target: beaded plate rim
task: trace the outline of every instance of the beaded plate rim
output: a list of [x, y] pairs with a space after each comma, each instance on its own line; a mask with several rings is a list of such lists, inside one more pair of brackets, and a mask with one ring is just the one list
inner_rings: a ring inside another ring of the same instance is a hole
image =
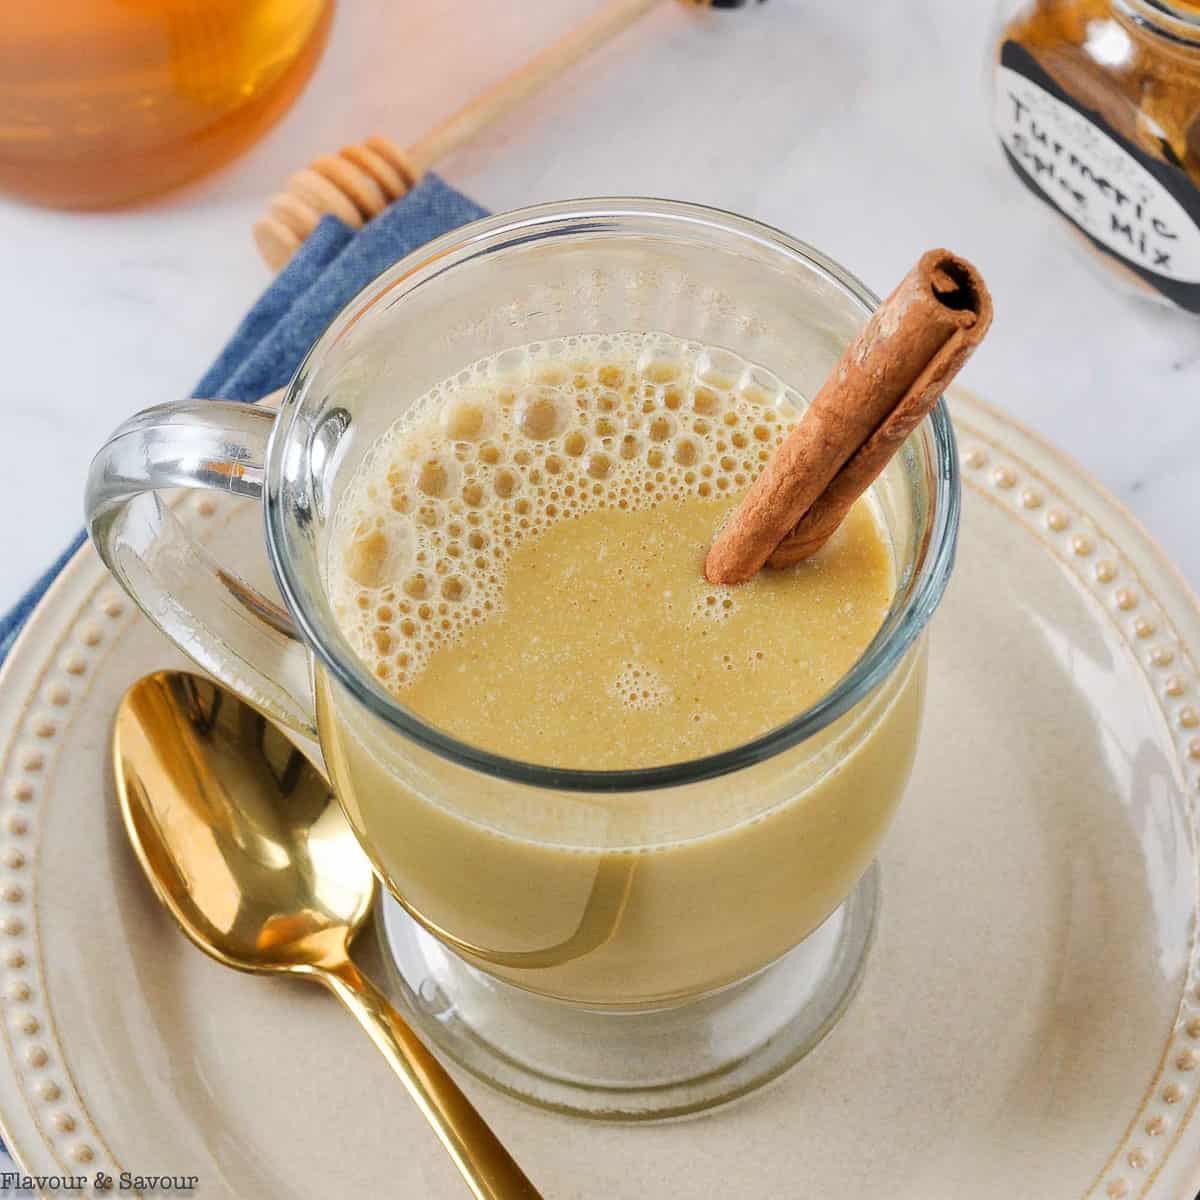
[[[89, 692], [95, 667], [142, 620], [86, 543], [71, 560], [32, 616], [0, 671], [0, 713], [12, 713], [0, 760], [0, 1133], [19, 1168], [33, 1175], [33, 1161], [63, 1175], [122, 1171], [76, 1086], [47, 999], [37, 915], [38, 800], [53, 788], [57, 761], [76, 706]], [[1075, 462], [1029, 429], [964, 389], [955, 388], [951, 405], [962, 456], [964, 485], [1017, 520], [1097, 599], [1137, 663], [1168, 724], [1195, 864], [1200, 865], [1200, 602], [1167, 556], [1133, 514]], [[1191, 1162], [1182, 1166], [1193, 1188], [1200, 1186], [1200, 1013], [1200, 953], [1193, 921], [1187, 980], [1154, 1078], [1129, 1122], [1124, 1137], [1084, 1194], [1087, 1200], [1123, 1200], [1147, 1195], [1188, 1134]], [[186, 498], [181, 508], [214, 536], [232, 516], [210, 493]], [[1110, 533], [1113, 520], [1126, 527]]]

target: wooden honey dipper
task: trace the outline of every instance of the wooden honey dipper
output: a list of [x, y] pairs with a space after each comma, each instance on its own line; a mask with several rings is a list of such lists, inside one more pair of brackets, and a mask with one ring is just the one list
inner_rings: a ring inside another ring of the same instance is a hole
[[[327, 213], [357, 229], [412, 188], [430, 168], [533, 93], [666, 0], [608, 0], [593, 15], [499, 82], [495, 83], [405, 150], [381, 135], [320, 158], [290, 177], [286, 189], [271, 200], [268, 214], [256, 222], [252, 231], [261, 256], [274, 271], [282, 268]], [[752, 0], [682, 0], [693, 7], [738, 8]]]

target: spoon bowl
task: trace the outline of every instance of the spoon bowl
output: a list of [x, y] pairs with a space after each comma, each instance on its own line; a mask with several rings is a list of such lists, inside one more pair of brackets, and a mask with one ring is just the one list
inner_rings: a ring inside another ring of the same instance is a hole
[[274, 724], [208, 679], [185, 673], [164, 672], [144, 678], [129, 691], [119, 710], [113, 738], [121, 811], [135, 848], [155, 890], [194, 943], [229, 966], [248, 971], [283, 971], [338, 961], [370, 911], [376, 887], [374, 875], [322, 773]]
[[478, 1200], [538, 1200], [538, 1192], [448, 1073], [386, 999], [350, 960], [350, 944], [371, 911], [377, 885], [373, 872], [323, 775], [298, 747], [260, 713], [209, 679], [186, 672], [160, 672], [135, 683], [118, 708], [113, 738], [114, 771], [122, 816], [134, 850], [156, 894], [195, 945], [217, 960], [242, 971], [288, 973], [320, 981], [332, 991], [361, 1024], [406, 1087]]

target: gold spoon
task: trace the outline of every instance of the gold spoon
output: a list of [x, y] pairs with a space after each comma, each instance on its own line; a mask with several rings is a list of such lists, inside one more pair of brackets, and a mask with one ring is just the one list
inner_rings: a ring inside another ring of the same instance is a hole
[[143, 678], [129, 690], [118, 709], [113, 740], [114, 766], [122, 816], [135, 851], [155, 892], [198, 947], [223, 964], [245, 971], [290, 973], [326, 984], [358, 1020], [404, 1084], [478, 1200], [537, 1199], [541, 1196], [458, 1086], [376, 987], [356, 969], [348, 947], [371, 910], [377, 882], [323, 775], [272, 723], [215, 683], [186, 672], [163, 672]]

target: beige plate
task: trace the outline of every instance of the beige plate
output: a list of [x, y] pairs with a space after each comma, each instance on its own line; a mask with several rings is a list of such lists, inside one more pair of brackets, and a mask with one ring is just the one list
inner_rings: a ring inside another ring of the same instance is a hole
[[[1179, 1200], [1200, 1186], [1200, 985], [1195, 938], [1200, 717], [1200, 618], [1194, 598], [1129, 515], [1061, 456], [967, 395], [954, 402], [968, 492], [958, 573], [935, 624], [928, 716], [913, 785], [883, 851], [883, 922], [859, 998], [826, 1043], [776, 1085], [721, 1113], [662, 1127], [598, 1127], [525, 1108], [468, 1081], [479, 1105], [548, 1197], [727, 1197], [1054, 1198], [1143, 1196]], [[27, 1170], [197, 1174], [201, 1197], [463, 1196], [460, 1182], [383, 1062], [336, 1006], [310, 988], [234, 974], [196, 952], [157, 907], [124, 838], [107, 766], [110, 719], [121, 693], [138, 675], [180, 660], [108, 582], [93, 552], [83, 549], [41, 605], [0, 677], [0, 1099], [5, 1139]], [[249, 553], [260, 529], [257, 512], [190, 497], [183, 506], [203, 531]]]

